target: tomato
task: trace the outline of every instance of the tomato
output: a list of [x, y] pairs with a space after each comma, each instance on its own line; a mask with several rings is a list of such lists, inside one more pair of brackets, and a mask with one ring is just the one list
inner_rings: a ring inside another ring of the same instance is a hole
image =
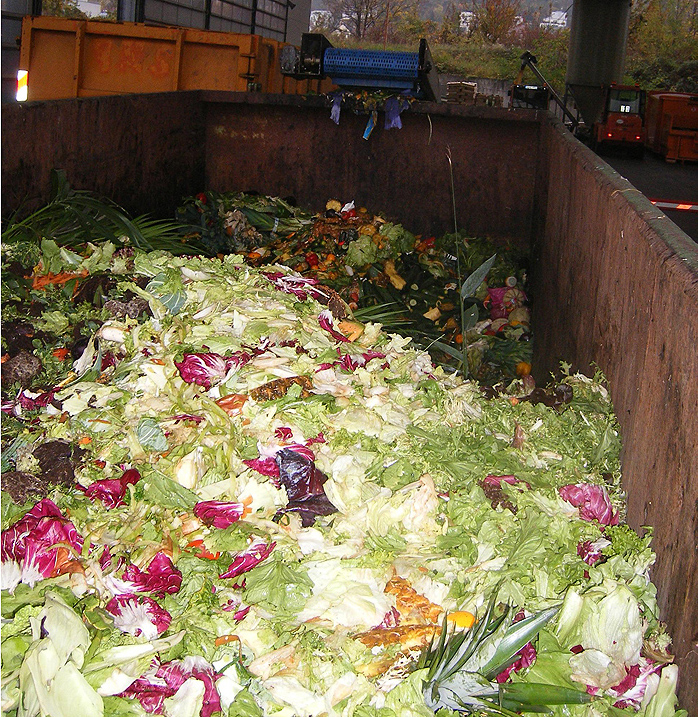
[[319, 258], [315, 252], [308, 252], [305, 256], [305, 260], [309, 267], [317, 267], [319, 263]]

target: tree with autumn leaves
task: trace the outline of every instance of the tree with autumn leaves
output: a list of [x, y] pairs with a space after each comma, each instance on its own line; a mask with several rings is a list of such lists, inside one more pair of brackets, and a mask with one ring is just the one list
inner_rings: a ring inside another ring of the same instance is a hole
[[[560, 92], [564, 87], [569, 31], [552, 31], [540, 27], [540, 20], [549, 14], [554, 5], [544, 0], [325, 0], [328, 12], [322, 25], [312, 29], [330, 37], [334, 44], [366, 44], [414, 45], [421, 36], [427, 38], [440, 71], [474, 77], [480, 76], [512, 80], [520, 66], [519, 56], [526, 49], [539, 57], [539, 67]], [[634, 0], [632, 4], [626, 62], [626, 81], [636, 82], [645, 88], [698, 92], [698, 0]], [[461, 23], [461, 14], [469, 12], [467, 27]]]
[[[317, 28], [341, 33], [356, 39], [400, 41], [405, 30], [413, 26], [425, 4], [425, 0], [327, 0], [326, 5], [331, 17], [324, 20], [325, 28]], [[508, 40], [521, 20], [519, 13], [521, 4], [520, 0], [469, 0], [465, 2], [451, 2], [444, 8], [441, 34], [456, 40], [460, 34], [460, 11], [471, 11], [474, 20], [467, 33], [477, 32], [488, 42], [496, 43]], [[423, 28], [436, 30], [435, 22]], [[442, 30], [447, 26], [453, 38]]]

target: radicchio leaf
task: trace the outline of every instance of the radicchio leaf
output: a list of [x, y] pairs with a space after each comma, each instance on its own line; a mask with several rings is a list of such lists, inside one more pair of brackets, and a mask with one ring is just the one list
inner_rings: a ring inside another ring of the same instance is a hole
[[[496, 675], [495, 680], [498, 683], [503, 683], [508, 681], [512, 673], [518, 672], [531, 666], [535, 661], [537, 656], [537, 652], [532, 643], [528, 642], [515, 654], [519, 656], [515, 660], [515, 661]], [[521, 609], [513, 619], [513, 623], [519, 622], [526, 617], [525, 612]]]
[[[15, 572], [17, 579], [32, 585], [39, 580], [59, 575], [63, 566], [69, 558], [70, 549], [78, 554], [82, 548], [83, 540], [72, 523], [64, 517], [58, 507], [49, 499], [42, 499], [19, 520], [2, 533], [0, 540], [0, 557], [3, 563], [10, 562], [17, 563], [20, 570]], [[13, 589], [15, 585], [7, 585], [8, 589]]]
[[580, 483], [582, 484], [569, 484], [558, 489], [560, 496], [577, 508], [581, 519], [590, 522], [596, 520], [603, 526], [619, 524], [619, 515], [614, 509], [605, 487], [593, 484]]
[[236, 597], [231, 599], [225, 604], [221, 606], [224, 611], [229, 612], [233, 612], [233, 619], [237, 622], [239, 622], [245, 618], [249, 611], [251, 606], [243, 606], [241, 600]]
[[496, 683], [503, 683], [508, 681], [512, 673], [518, 672], [531, 666], [536, 661], [537, 653], [531, 642], [529, 642], [517, 652], [518, 657], [511, 665], [506, 668], [495, 677]]
[[200, 501], [195, 505], [193, 510], [195, 515], [207, 526], [221, 529], [225, 529], [242, 518], [245, 514], [247, 510], [247, 506], [243, 503], [218, 501]]
[[189, 383], [195, 383], [209, 389], [214, 379], [223, 379], [232, 368], [238, 368], [250, 361], [252, 357], [246, 352], [238, 352], [227, 358], [215, 353], [184, 353], [181, 362], [174, 362], [183, 380]]
[[19, 392], [16, 399], [2, 402], [1, 407], [1, 411], [21, 418], [22, 410], [29, 411], [45, 407], [54, 401], [55, 393], [60, 389], [55, 387], [46, 392], [40, 393], [35, 393], [26, 389]]
[[321, 312], [318, 316], [318, 322], [321, 328], [328, 332], [335, 340], [342, 342], [351, 342], [348, 338], [334, 328], [334, 318], [330, 310], [326, 309]]
[[261, 538], [257, 538], [243, 551], [239, 552], [229, 566], [227, 571], [218, 576], [222, 579], [232, 579], [248, 571], [260, 563], [268, 557], [276, 546], [275, 542], [268, 544]]
[[275, 478], [279, 478], [279, 471], [278, 466], [274, 457], [265, 457], [267, 458], [247, 459], [243, 460], [244, 464], [263, 475], [268, 477]]
[[[92, 500], [98, 499], [103, 503], [106, 508], [113, 508], [118, 507], [124, 504], [124, 498], [127, 491], [127, 485], [136, 484], [141, 478], [139, 471], [135, 469], [127, 469], [119, 479], [104, 479], [96, 481], [84, 490], [85, 494]], [[78, 484], [77, 488], [82, 488]]]
[[148, 640], [155, 639], [169, 628], [172, 616], [153, 599], [147, 596], [139, 595], [118, 595], [111, 599], [105, 607], [114, 617], [114, 625], [123, 632], [137, 637], [141, 635]]
[[202, 658], [188, 657], [183, 661], [173, 661], [159, 665], [156, 670], [149, 673], [133, 682], [127, 689], [118, 696], [138, 699], [145, 712], [162, 714], [166, 699], [174, 696], [183, 684], [192, 677], [204, 682], [204, 694], [203, 703], [200, 713], [200, 717], [209, 717], [213, 714], [221, 711], [220, 697], [215, 684], [220, 676], [209, 663]]
[[323, 303], [327, 303], [329, 297], [323, 290], [315, 286], [318, 284], [317, 280], [298, 276], [287, 275], [280, 272], [264, 272], [263, 274], [279, 291], [296, 296], [301, 301], [305, 301], [310, 297]]
[[179, 591], [182, 581], [182, 574], [174, 565], [169, 557], [164, 553], [160, 552], [152, 559], [146, 571], [142, 571], [134, 564], [129, 565], [124, 572], [122, 578], [135, 592], [149, 592], [159, 597], [164, 597], [165, 594], [173, 594]]
[[595, 565], [597, 562], [603, 558], [602, 550], [610, 545], [612, 543], [603, 537], [595, 541], [588, 540], [581, 542], [577, 545], [577, 553], [582, 559], [586, 563], [591, 566]]
[[[626, 667], [627, 673], [625, 678], [618, 684], [606, 690], [607, 694], [618, 699], [613, 705], [620, 710], [630, 706], [635, 710], [639, 710], [646, 698], [646, 694], [651, 684], [653, 675], [657, 675], [661, 669], [661, 665], [641, 657], [639, 663], [629, 668]], [[654, 680], [657, 684], [659, 680], [657, 676]]]
[[283, 512], [293, 511], [299, 513], [303, 527], [310, 527], [318, 515], [330, 515], [338, 510], [326, 496], [323, 486], [327, 479], [326, 475], [316, 468], [313, 460], [295, 450], [287, 448], [279, 451], [276, 455], [276, 461], [279, 468], [279, 477], [281, 485], [285, 488], [288, 496], [288, 503]]

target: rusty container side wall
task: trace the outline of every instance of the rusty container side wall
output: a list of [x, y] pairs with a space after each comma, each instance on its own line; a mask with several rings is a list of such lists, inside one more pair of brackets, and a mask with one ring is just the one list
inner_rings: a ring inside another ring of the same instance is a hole
[[3, 104], [2, 109], [2, 181], [3, 217], [16, 208], [31, 211], [48, 200], [50, 189], [50, 173], [53, 168], [64, 169], [71, 186], [77, 189], [88, 189], [112, 199], [135, 215], [144, 213], [170, 218], [183, 197], [199, 191], [204, 187], [203, 111], [196, 91], [151, 95], [128, 95], [29, 103]]
[[544, 124], [542, 141], [549, 159], [547, 167], [549, 179], [544, 232], [535, 240], [533, 269], [535, 354], [534, 365], [540, 378], [555, 370], [561, 358], [587, 374], [597, 365], [606, 375], [623, 439], [623, 481], [628, 499], [628, 523], [638, 530], [647, 525], [654, 526], [653, 546], [658, 558], [651, 574], [657, 585], [661, 619], [668, 622], [680, 668], [680, 694], [682, 707], [698, 711], [698, 682], [690, 676], [698, 674], [698, 657], [694, 645], [698, 628], [698, 357], [698, 247], [630, 184], [559, 125], [551, 121]]
[[534, 194], [538, 157], [538, 122], [532, 112], [525, 117], [496, 108], [470, 107], [458, 111], [445, 106], [429, 105], [402, 114], [402, 129], [385, 130], [383, 112], [368, 141], [362, 138], [369, 117], [343, 110], [338, 126], [330, 120], [330, 108], [323, 103], [280, 97], [270, 98], [240, 95], [231, 102], [231, 95], [205, 93], [207, 112], [206, 164], [207, 186], [218, 190], [252, 190], [296, 198], [299, 204], [320, 210], [329, 198], [350, 201], [374, 211], [382, 211], [415, 233], [437, 235], [453, 231], [454, 222], [450, 167], [447, 151], [451, 150], [458, 228], [471, 234], [511, 238], [527, 246], [535, 213]]

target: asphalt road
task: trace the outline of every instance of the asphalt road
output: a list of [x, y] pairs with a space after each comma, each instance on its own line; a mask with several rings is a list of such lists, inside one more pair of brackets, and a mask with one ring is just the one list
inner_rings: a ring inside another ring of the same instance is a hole
[[[630, 157], [619, 154], [603, 154], [601, 158], [651, 200], [698, 205], [698, 163], [668, 163], [647, 150], [643, 159]], [[662, 209], [661, 211], [695, 241], [698, 242], [698, 211]]]

